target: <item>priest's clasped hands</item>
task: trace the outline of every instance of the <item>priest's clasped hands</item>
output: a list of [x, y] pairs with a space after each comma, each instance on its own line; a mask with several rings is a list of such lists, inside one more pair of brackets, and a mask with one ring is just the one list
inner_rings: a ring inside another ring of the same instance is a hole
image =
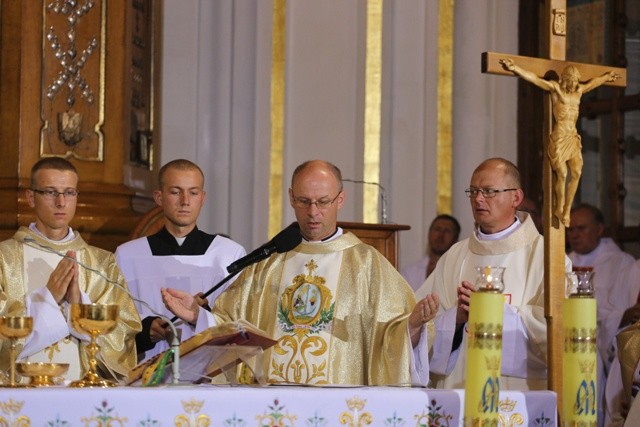
[[47, 284], [47, 288], [57, 303], [60, 304], [66, 301], [70, 304], [81, 302], [81, 297], [78, 279], [79, 269], [77, 264], [75, 251], [67, 251], [64, 258], [58, 264], [49, 277]]

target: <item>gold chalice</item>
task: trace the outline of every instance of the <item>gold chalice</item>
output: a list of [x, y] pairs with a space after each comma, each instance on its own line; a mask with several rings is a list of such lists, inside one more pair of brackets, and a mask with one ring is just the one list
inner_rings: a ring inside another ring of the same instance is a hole
[[119, 307], [118, 305], [86, 304], [71, 304], [70, 316], [72, 326], [77, 332], [88, 334], [91, 338], [90, 344], [86, 347], [89, 358], [89, 369], [83, 378], [71, 383], [69, 387], [109, 387], [118, 385], [115, 382], [104, 379], [97, 373], [97, 361], [96, 357], [99, 351], [99, 347], [96, 343], [97, 336], [109, 333], [114, 329], [117, 323]]
[[69, 363], [56, 363], [34, 362], [23, 362], [16, 364], [16, 369], [19, 374], [30, 379], [29, 385], [34, 387], [49, 386], [55, 385], [62, 380], [62, 376], [69, 370]]
[[20, 385], [15, 382], [16, 364], [16, 342], [18, 339], [27, 337], [32, 331], [33, 325], [33, 318], [24, 316], [7, 316], [3, 317], [0, 317], [0, 337], [10, 340], [10, 377], [8, 387], [16, 387]]

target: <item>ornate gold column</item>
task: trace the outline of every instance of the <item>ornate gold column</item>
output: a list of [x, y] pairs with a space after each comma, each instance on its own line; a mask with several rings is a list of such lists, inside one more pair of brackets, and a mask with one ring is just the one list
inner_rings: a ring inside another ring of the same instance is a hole
[[[383, 0], [367, 0], [367, 7], [365, 90], [364, 144], [363, 173], [363, 181], [379, 183], [380, 171], [381, 82], [382, 78], [382, 42]], [[363, 191], [363, 223], [378, 223], [378, 197], [379, 191], [376, 185], [365, 185]]]
[[282, 229], [283, 169], [284, 125], [285, 65], [286, 7], [286, 0], [274, 0], [273, 5], [272, 57], [271, 74], [271, 139], [270, 162], [269, 203], [269, 222], [268, 226], [269, 238], [275, 235]]
[[437, 213], [452, 213], [452, 208], [452, 112], [453, 51], [454, 17], [454, 0], [440, 0], [438, 16], [438, 75], [437, 98]]

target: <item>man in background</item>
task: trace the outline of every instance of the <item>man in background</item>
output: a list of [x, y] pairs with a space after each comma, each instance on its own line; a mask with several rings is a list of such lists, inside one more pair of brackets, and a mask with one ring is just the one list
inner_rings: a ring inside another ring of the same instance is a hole
[[453, 216], [445, 214], [440, 214], [434, 218], [429, 228], [428, 237], [428, 242], [426, 250], [427, 256], [404, 267], [401, 271], [402, 275], [415, 291], [422, 285], [425, 280], [432, 272], [441, 256], [458, 240], [460, 232], [460, 227], [459, 223]]
[[[159, 170], [158, 187], [153, 194], [156, 204], [162, 207], [165, 225], [157, 234], [127, 242], [116, 249], [116, 257], [133, 295], [148, 304], [135, 303], [142, 317], [143, 330], [136, 336], [139, 359], [143, 360], [167, 349], [170, 332], [165, 320], [160, 319], [159, 314], [169, 318], [174, 316], [163, 306], [160, 288], [173, 287], [194, 295], [203, 294], [227, 275], [226, 266], [246, 254], [244, 248], [227, 237], [205, 233], [199, 229], [196, 224], [206, 196], [204, 189], [204, 175], [197, 165], [187, 160], [179, 159], [168, 163]], [[176, 325], [183, 340], [193, 335], [193, 326], [180, 322]], [[204, 305], [212, 304], [215, 299], [226, 287], [221, 287], [205, 300], [199, 302]]]
[[[19, 357], [22, 361], [70, 364], [65, 380], [78, 380], [88, 368], [87, 337], [72, 329], [69, 314], [71, 304], [115, 304], [119, 306], [119, 318], [115, 329], [108, 334], [100, 335], [97, 340], [101, 357], [99, 369], [106, 378], [123, 379], [136, 364], [134, 335], [141, 329], [139, 316], [126, 289], [126, 284], [112, 253], [89, 245], [69, 225], [75, 214], [79, 194], [77, 170], [69, 161], [58, 157], [41, 158], [31, 169], [30, 188], [26, 190], [26, 198], [37, 219], [27, 227], [21, 227], [12, 238], [0, 243], [0, 316], [29, 316], [33, 318], [33, 331], [25, 340]], [[8, 369], [8, 341], [4, 340], [0, 342], [0, 370]]]

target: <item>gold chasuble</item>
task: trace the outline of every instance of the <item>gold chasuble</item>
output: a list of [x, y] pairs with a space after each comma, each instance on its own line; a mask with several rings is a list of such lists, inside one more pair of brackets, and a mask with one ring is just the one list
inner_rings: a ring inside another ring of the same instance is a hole
[[269, 383], [376, 385], [411, 385], [410, 365], [412, 348], [407, 329], [408, 317], [416, 303], [412, 289], [382, 254], [349, 232], [329, 242], [303, 242], [293, 250], [282, 254], [275, 254], [265, 260], [246, 268], [237, 279], [215, 302], [213, 313], [218, 323], [240, 319], [244, 319], [270, 334], [279, 343], [265, 352], [263, 370]]
[[620, 363], [622, 379], [626, 401], [629, 402], [633, 401], [632, 388], [636, 371], [640, 362], [640, 321], [628, 327], [619, 333], [617, 337], [618, 351], [618, 355]]
[[[50, 274], [60, 260], [60, 256], [41, 247], [48, 247], [57, 252], [64, 253], [70, 250], [75, 251], [78, 262], [99, 271], [109, 279], [126, 287], [125, 281], [116, 263], [114, 255], [110, 252], [88, 245], [76, 231], [73, 240], [60, 243], [46, 240], [26, 227], [21, 227], [12, 238], [0, 243], [0, 316], [25, 316], [27, 308], [24, 296], [46, 286]], [[79, 285], [81, 292], [85, 293], [93, 304], [117, 304], [119, 308], [119, 319], [113, 332], [98, 337], [97, 343], [100, 347], [99, 367], [103, 370], [106, 377], [118, 379], [126, 376], [136, 363], [135, 335], [141, 328], [140, 320], [132, 300], [123, 290], [110, 283], [98, 274], [80, 265], [79, 276]], [[88, 367], [86, 348], [88, 343], [73, 336], [70, 328], [56, 341], [50, 341], [51, 322], [67, 319], [68, 304], [64, 303], [57, 307], [53, 307], [53, 316], [46, 319], [40, 310], [30, 314], [34, 319], [34, 329], [27, 341], [31, 340], [35, 350], [25, 360], [64, 363], [71, 364], [66, 380], [80, 379]], [[8, 341], [4, 340], [0, 342], [0, 370], [8, 370]], [[21, 340], [17, 351], [22, 351], [25, 340]], [[32, 239], [34, 243], [24, 244], [24, 238]]]

